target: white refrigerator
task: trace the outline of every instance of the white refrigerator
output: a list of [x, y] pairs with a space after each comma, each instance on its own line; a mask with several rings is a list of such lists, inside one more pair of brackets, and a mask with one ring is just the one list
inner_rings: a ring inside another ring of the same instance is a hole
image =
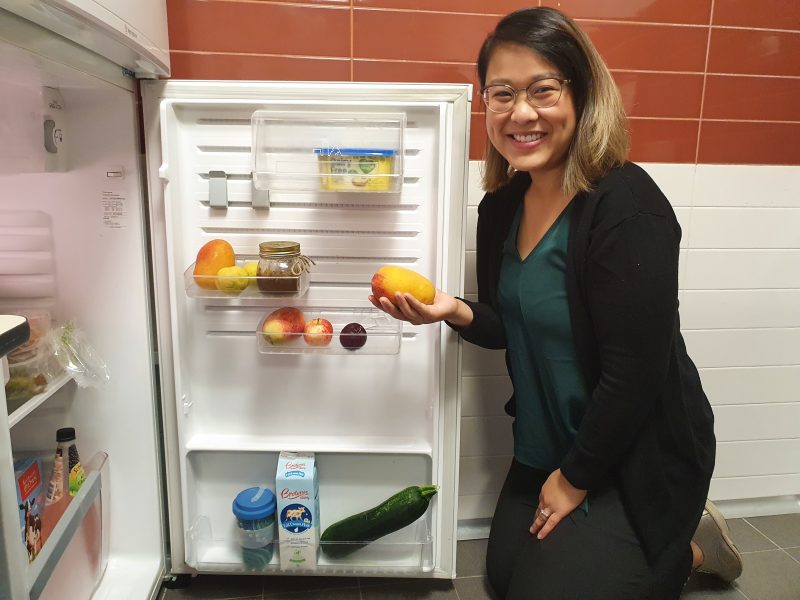
[[[466, 178], [471, 89], [469, 85], [178, 81], [137, 81], [111, 61], [6, 12], [0, 15], [0, 314], [46, 309], [55, 323], [72, 320], [106, 363], [111, 378], [102, 387], [80, 387], [66, 374], [49, 380], [44, 391], [0, 411], [0, 599], [46, 598], [149, 599], [166, 577], [204, 573], [419, 577], [453, 578], [455, 574], [459, 424], [459, 340], [444, 324], [413, 326], [390, 319], [367, 302], [372, 274], [382, 265], [399, 265], [418, 272], [452, 295], [462, 290]], [[273, 490], [280, 451], [314, 452], [318, 472], [320, 532], [334, 522], [374, 506], [407, 486], [434, 484], [439, 489], [422, 518], [341, 558], [319, 553], [316, 568], [281, 571], [277, 539], [272, 560], [256, 569], [244, 562], [231, 505], [238, 491], [257, 485]], [[12, 460], [30, 453], [52, 453], [59, 427], [74, 427], [88, 477], [38, 556], [29, 564], [21, 536]], [[235, 294], [201, 287], [191, 275], [198, 249], [213, 238], [229, 241], [240, 265], [257, 259], [261, 241], [293, 240], [315, 263], [293, 292], [278, 295], [253, 284]], [[301, 309], [306, 319], [325, 318], [334, 325], [334, 338], [328, 346], [310, 346], [301, 340], [274, 346], [258, 330], [266, 314], [285, 305]], [[355, 351], [342, 348], [337, 337], [347, 322], [359, 322], [367, 328], [366, 343]], [[336, 170], [377, 150], [388, 166], [369, 163], [363, 177]]]

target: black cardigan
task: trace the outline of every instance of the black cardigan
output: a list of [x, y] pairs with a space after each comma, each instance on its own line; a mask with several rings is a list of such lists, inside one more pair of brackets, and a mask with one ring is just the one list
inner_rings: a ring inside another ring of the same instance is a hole
[[[672, 589], [675, 579], [687, 568], [689, 541], [699, 521], [714, 465], [715, 441], [711, 408], [701, 386], [697, 370], [687, 354], [678, 323], [678, 260], [681, 231], [669, 202], [651, 178], [638, 166], [629, 162], [601, 179], [592, 191], [576, 194], [572, 206], [566, 276], [567, 294], [576, 352], [591, 398], [574, 443], [561, 465], [562, 473], [575, 487], [591, 491], [609, 480], [618, 484], [623, 501], [654, 571], [654, 598], [678, 598], [681, 588]], [[456, 328], [465, 340], [486, 348], [506, 348], [506, 340], [497, 302], [503, 243], [531, 177], [526, 173], [517, 173], [511, 182], [498, 191], [486, 194], [478, 208], [477, 253], [478, 302], [467, 302], [475, 317], [467, 328]], [[505, 407], [508, 413], [514, 415], [514, 397]]]

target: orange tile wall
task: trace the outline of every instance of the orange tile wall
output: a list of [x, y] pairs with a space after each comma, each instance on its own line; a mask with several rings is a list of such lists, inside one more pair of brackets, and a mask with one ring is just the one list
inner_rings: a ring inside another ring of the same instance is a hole
[[[167, 0], [173, 79], [230, 79], [467, 82], [478, 88], [474, 62], [479, 46], [501, 16], [517, 8], [539, 5], [557, 7], [576, 19], [593, 40], [609, 66], [621, 90], [630, 121], [633, 142], [631, 159], [643, 162], [759, 164], [800, 164], [800, 1], [796, 0], [644, 0], [445, 0], [308, 0], [303, 2], [274, 0]], [[473, 101], [471, 159], [482, 159], [485, 140], [483, 107], [476, 94]]]

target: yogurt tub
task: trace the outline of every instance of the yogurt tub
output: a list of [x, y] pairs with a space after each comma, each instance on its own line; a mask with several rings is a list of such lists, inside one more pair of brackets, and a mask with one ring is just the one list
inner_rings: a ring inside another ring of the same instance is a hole
[[322, 189], [330, 191], [390, 191], [396, 187], [395, 159], [398, 154], [397, 150], [379, 149], [349, 148], [315, 148], [314, 152], [318, 158]]

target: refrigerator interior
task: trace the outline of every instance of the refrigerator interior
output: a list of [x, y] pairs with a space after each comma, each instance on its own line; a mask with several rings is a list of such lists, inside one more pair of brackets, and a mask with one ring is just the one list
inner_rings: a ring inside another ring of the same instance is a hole
[[[53, 326], [72, 319], [106, 364], [111, 378], [103, 388], [80, 387], [66, 374], [47, 381], [47, 390], [24, 403], [10, 404], [10, 435], [14, 457], [35, 453], [51, 459], [56, 446], [55, 433], [59, 427], [75, 426], [79, 452], [89, 477], [39, 555], [23, 574], [34, 598], [98, 598], [150, 598], [158, 587], [164, 568], [164, 552], [155, 381], [153, 369], [143, 197], [134, 86], [131, 81], [107, 82], [0, 40], [0, 131], [4, 141], [0, 156], [0, 312], [48, 310]], [[56, 123], [63, 130], [57, 160], [43, 151], [42, 125], [52, 107], [53, 89], [63, 110]], [[59, 562], [45, 555], [49, 546], [65, 550]], [[62, 41], [54, 38], [49, 45], [56, 57]], [[52, 573], [46, 586], [39, 572]]]
[[[460, 287], [466, 128], [469, 110], [467, 86], [453, 86], [446, 91], [462, 100], [457, 110], [429, 89], [416, 98], [408, 86], [210, 82], [168, 82], [143, 85], [161, 360], [165, 399], [179, 436], [171, 449], [178, 466], [171, 468], [170, 523], [182, 514], [186, 568], [202, 572], [247, 572], [236, 539], [231, 503], [239, 491], [258, 484], [275, 490], [276, 461], [281, 450], [315, 452], [319, 472], [320, 532], [332, 523], [378, 504], [406, 486], [436, 483], [441, 489], [419, 521], [340, 560], [320, 553], [315, 574], [340, 574], [453, 577], [454, 569], [457, 448], [456, 364], [458, 348], [456, 337], [441, 325], [414, 326], [389, 319], [368, 303], [371, 276], [382, 264], [397, 264], [418, 272], [454, 294]], [[228, 293], [200, 288], [191, 275], [199, 248], [214, 238], [231, 243], [239, 265], [259, 259], [259, 242], [286, 240], [299, 241], [301, 252], [314, 260], [305, 294], [260, 294], [253, 280], [242, 292]], [[301, 339], [274, 345], [257, 332], [266, 314], [287, 305], [301, 309], [306, 320], [322, 317], [333, 322], [333, 337], [328, 346], [311, 347]], [[322, 175], [332, 148], [338, 156], [378, 147], [394, 160], [380, 180], [369, 180], [372, 191], [327, 184]], [[355, 351], [344, 350], [338, 340], [341, 326], [358, 321], [367, 327], [366, 345]], [[177, 533], [173, 527], [173, 570], [180, 570]], [[262, 572], [280, 573], [278, 551]]]

